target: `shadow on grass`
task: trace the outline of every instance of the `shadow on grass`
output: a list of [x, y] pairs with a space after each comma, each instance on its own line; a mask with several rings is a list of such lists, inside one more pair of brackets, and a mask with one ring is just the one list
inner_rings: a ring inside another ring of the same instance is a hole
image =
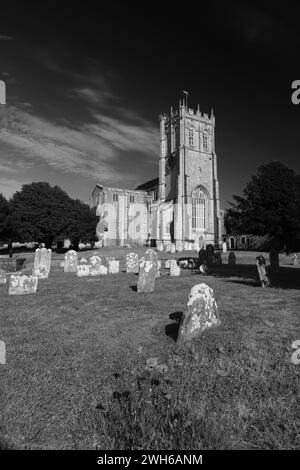
[[177, 311], [170, 314], [169, 313], [169, 317], [171, 320], [175, 320], [174, 322], [166, 325], [165, 328], [165, 334], [169, 337], [175, 342], [177, 341], [180, 327], [181, 323], [183, 319], [183, 312], [179, 311]]
[[[245, 285], [253, 287], [261, 288], [256, 265], [242, 264], [235, 265], [222, 265], [209, 267], [209, 276], [214, 276], [212, 277], [227, 279], [228, 282]], [[269, 274], [271, 282], [271, 288], [292, 289], [300, 289], [300, 269], [287, 267], [280, 267], [279, 273], [273, 273]], [[205, 277], [201, 275], [201, 279], [205, 279]]]

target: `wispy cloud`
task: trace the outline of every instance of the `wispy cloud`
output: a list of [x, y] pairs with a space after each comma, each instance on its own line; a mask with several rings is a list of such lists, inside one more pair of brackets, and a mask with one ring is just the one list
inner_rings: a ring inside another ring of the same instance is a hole
[[4, 34], [0, 34], [0, 41], [7, 41], [14, 40], [14, 37], [12, 36], [6, 35]]

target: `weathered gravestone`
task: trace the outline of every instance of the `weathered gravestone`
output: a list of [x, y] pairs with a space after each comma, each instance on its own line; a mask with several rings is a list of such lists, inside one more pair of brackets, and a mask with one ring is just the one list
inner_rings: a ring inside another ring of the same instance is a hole
[[167, 252], [171, 252], [171, 242], [167, 241], [168, 242], [164, 242], [164, 251]]
[[77, 276], [80, 277], [85, 277], [90, 275], [90, 266], [88, 264], [84, 263], [85, 264], [78, 264], [77, 267]]
[[0, 269], [0, 285], [2, 284], [6, 284], [7, 280], [6, 279], [6, 272], [4, 270]]
[[165, 264], [165, 268], [168, 269], [170, 269], [170, 263], [174, 260], [169, 259], [167, 260], [166, 260]]
[[126, 255], [126, 272], [129, 273], [138, 273], [139, 271], [139, 261], [138, 254], [131, 252]]
[[293, 265], [298, 265], [299, 263], [298, 255], [299, 254], [295, 253], [292, 255], [293, 261]]
[[30, 276], [22, 275], [11, 275], [9, 279], [9, 295], [19, 295], [36, 293], [37, 289], [38, 281], [38, 277], [36, 276], [28, 275]]
[[223, 242], [222, 246], [222, 250], [223, 254], [226, 254], [227, 252], [227, 243], [225, 242]]
[[161, 252], [163, 251], [163, 243], [161, 241], [157, 241], [156, 244], [157, 250]]
[[201, 264], [199, 268], [199, 270], [201, 274], [206, 275], [208, 274], [208, 269], [207, 265], [203, 264]]
[[261, 284], [262, 287], [264, 288], [270, 286], [270, 282], [266, 271], [266, 261], [262, 254], [260, 254], [260, 255], [256, 257], [256, 263], [259, 277]]
[[275, 273], [279, 272], [280, 267], [279, 262], [279, 255], [277, 251], [272, 251], [269, 253], [270, 267], [270, 272]]
[[95, 276], [100, 275], [101, 260], [102, 259], [98, 256], [95, 255], [91, 257], [89, 261], [89, 268], [90, 274], [91, 276]]
[[220, 322], [217, 304], [215, 300], [213, 291], [210, 287], [203, 283], [196, 285], [191, 289], [187, 306], [187, 310], [184, 314], [184, 318], [179, 331], [178, 340], [190, 340], [201, 335], [202, 332], [208, 328], [219, 325]]
[[180, 271], [181, 271], [179, 266], [178, 265], [176, 260], [170, 260], [169, 266], [170, 270], [170, 276], [173, 277], [180, 276]]
[[170, 251], [173, 255], [176, 251], [176, 246], [173, 242], [171, 245]]
[[183, 243], [179, 241], [175, 243], [177, 253], [178, 252], [182, 252], [183, 250]]
[[150, 293], [154, 291], [155, 285], [155, 280], [157, 273], [157, 267], [156, 263], [149, 260], [145, 260], [144, 256], [140, 261], [139, 264], [140, 269], [139, 271], [139, 275], [137, 288], [137, 292], [140, 293], [144, 292], [145, 293]]
[[32, 274], [40, 279], [44, 279], [48, 278], [51, 266], [51, 262], [52, 250], [50, 249], [43, 248], [40, 248], [36, 249], [35, 254], [33, 270]]
[[161, 263], [159, 263], [158, 257], [157, 253], [153, 250], [152, 249], [148, 249], [145, 253], [145, 257], [144, 255], [146, 261], [149, 261], [153, 262], [156, 266], [156, 277], [159, 277], [160, 275], [160, 271], [159, 271]]
[[99, 267], [99, 274], [102, 275], [107, 275], [108, 273], [108, 268], [106, 266], [102, 265]]
[[236, 256], [234, 252], [232, 251], [231, 251], [228, 256], [228, 264], [231, 265], [236, 265]]
[[108, 273], [110, 274], [114, 274], [119, 273], [119, 261], [117, 260], [109, 260], [108, 263]]
[[77, 273], [78, 260], [78, 256], [76, 251], [74, 250], [70, 250], [66, 252], [65, 257], [64, 272], [73, 272]]

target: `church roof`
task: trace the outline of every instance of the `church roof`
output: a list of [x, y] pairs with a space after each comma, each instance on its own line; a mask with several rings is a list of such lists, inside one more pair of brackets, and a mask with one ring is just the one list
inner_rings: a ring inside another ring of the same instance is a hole
[[137, 190], [150, 191], [157, 188], [159, 184], [159, 178], [155, 178], [155, 179], [150, 180], [140, 185], [135, 189]]

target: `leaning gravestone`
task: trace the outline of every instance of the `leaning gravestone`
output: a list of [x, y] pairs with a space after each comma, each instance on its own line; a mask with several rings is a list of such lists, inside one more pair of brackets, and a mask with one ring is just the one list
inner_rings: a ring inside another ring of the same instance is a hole
[[50, 271], [51, 263], [52, 250], [50, 249], [43, 248], [40, 248], [36, 249], [35, 254], [33, 270], [32, 274], [40, 279], [47, 279]]
[[214, 326], [218, 326], [220, 322], [217, 304], [215, 300], [213, 291], [207, 284], [202, 283], [197, 285], [196, 285], [191, 289], [187, 306], [188, 310], [184, 314], [184, 319], [180, 328], [178, 339], [187, 341], [199, 336], [206, 329]]
[[178, 265], [176, 260], [170, 260], [169, 266], [170, 272], [170, 276], [173, 277], [180, 276], [180, 271], [181, 271], [179, 266]]
[[77, 267], [77, 276], [80, 277], [85, 277], [90, 275], [90, 267], [89, 265], [84, 263], [85, 264], [78, 264]]
[[38, 282], [38, 278], [39, 277], [30, 275], [31, 276], [21, 275], [11, 275], [9, 279], [9, 295], [20, 295], [27, 294], [36, 293], [37, 289]]
[[155, 280], [157, 273], [157, 267], [156, 263], [149, 260], [145, 260], [144, 256], [140, 261], [139, 266], [140, 267], [139, 274], [137, 289], [138, 294], [142, 292], [146, 293], [150, 293], [154, 291], [155, 285]]
[[110, 274], [114, 274], [119, 273], [119, 261], [117, 260], [109, 260], [108, 263], [108, 273]]
[[100, 275], [101, 260], [102, 259], [98, 256], [95, 255], [91, 257], [89, 261], [89, 267], [90, 275], [93, 276]]
[[236, 265], [236, 257], [235, 253], [231, 251], [228, 256], [228, 264], [231, 265]]
[[126, 255], [126, 272], [129, 273], [138, 273], [139, 271], [139, 263], [138, 254], [131, 252]]
[[280, 267], [279, 264], [279, 256], [277, 251], [271, 251], [269, 255], [270, 265], [270, 272], [275, 273], [279, 272]]
[[74, 250], [70, 250], [66, 252], [65, 257], [64, 272], [73, 272], [77, 273], [78, 260], [78, 256], [76, 251]]
[[2, 284], [6, 284], [7, 280], [6, 279], [6, 272], [4, 270], [0, 269], [0, 285]]

